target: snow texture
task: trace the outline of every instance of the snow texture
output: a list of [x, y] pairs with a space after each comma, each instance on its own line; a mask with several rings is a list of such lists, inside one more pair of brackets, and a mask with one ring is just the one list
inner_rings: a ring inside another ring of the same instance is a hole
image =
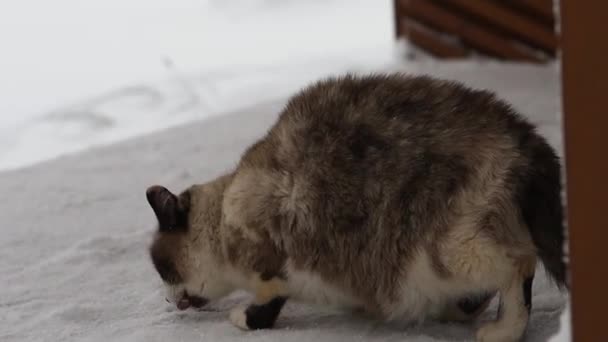
[[292, 91], [305, 81], [348, 66], [390, 59], [393, 44], [392, 1], [364, 0], [115, 0], [92, 1], [72, 0], [21, 0], [17, 1], [0, 1], [0, 76], [0, 169], [15, 168], [94, 146], [99, 146], [253, 104], [262, 96], [286, 96], [276, 90]]
[[[284, 97], [281, 101], [257, 104], [230, 114], [180, 126], [146, 136], [60, 158], [22, 169], [0, 173], [0, 201], [2, 221], [0, 244], [0, 341], [320, 341], [465, 341], [473, 339], [474, 325], [427, 323], [418, 326], [396, 323], [388, 324], [336, 311], [289, 302], [273, 330], [244, 332], [230, 324], [227, 320], [230, 308], [247, 300], [247, 295], [240, 293], [214, 304], [204, 312], [178, 312], [165, 301], [160, 280], [148, 258], [147, 249], [154, 227], [154, 216], [146, 202], [144, 193], [147, 186], [159, 183], [178, 191], [193, 183], [205, 182], [233, 167], [244, 149], [262, 135], [274, 121], [284, 102]], [[432, 74], [465, 82], [473, 86], [493, 89], [540, 126], [540, 132], [561, 151], [559, 80], [556, 66], [507, 65], [492, 63], [423, 63], [408, 66], [406, 71]], [[527, 341], [545, 341], [559, 329], [560, 315], [567, 298], [538, 272], [533, 291], [533, 309], [527, 336]], [[490, 309], [483, 319], [492, 319], [496, 313]], [[402, 66], [393, 66], [391, 70], [403, 70]]]
[[568, 342], [572, 341], [571, 320], [572, 319], [571, 314], [570, 304], [566, 302], [566, 305], [561, 315], [560, 322], [560, 328], [559, 332], [550, 339], [550, 342]]

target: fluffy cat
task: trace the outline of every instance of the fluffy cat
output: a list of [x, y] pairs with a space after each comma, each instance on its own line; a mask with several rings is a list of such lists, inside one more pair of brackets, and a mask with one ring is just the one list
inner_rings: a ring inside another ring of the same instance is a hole
[[232, 310], [230, 320], [241, 329], [271, 328], [286, 300], [291, 299], [362, 310], [382, 318], [420, 321], [428, 318], [466, 320], [475, 318], [497, 292], [502, 301], [499, 318], [480, 327], [476, 335], [477, 341], [518, 341], [524, 334], [531, 308], [531, 288], [538, 259], [560, 287], [565, 284], [566, 272], [562, 250], [564, 230], [560, 197], [560, 163], [554, 151], [529, 122], [488, 91], [473, 90], [457, 83], [421, 76], [394, 74], [332, 78], [320, 81], [292, 97], [269, 132], [244, 153], [237, 167], [223, 176], [205, 184], [192, 186], [178, 196], [161, 186], [151, 186], [146, 196], [158, 219], [159, 226], [150, 250], [152, 261], [169, 290], [170, 298], [181, 309], [201, 306], [241, 288], [255, 296], [250, 306]]

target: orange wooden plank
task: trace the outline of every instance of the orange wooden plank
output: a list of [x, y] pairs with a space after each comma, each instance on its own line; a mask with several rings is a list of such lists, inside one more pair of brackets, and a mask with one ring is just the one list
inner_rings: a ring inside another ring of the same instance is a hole
[[531, 51], [516, 45], [510, 40], [490, 31], [476, 23], [471, 22], [462, 18], [442, 7], [428, 1], [422, 0], [402, 0], [400, 5], [403, 13], [408, 16], [426, 23], [430, 26], [448, 33], [456, 35], [462, 38], [463, 42], [485, 53], [502, 58], [507, 59], [540, 62], [544, 60], [541, 57]]
[[515, 35], [519, 38], [533, 45], [546, 51], [554, 52], [557, 46], [557, 39], [554, 31], [528, 17], [526, 17], [512, 9], [502, 6], [499, 2], [495, 2], [486, 0], [440, 0], [450, 4], [490, 23]]
[[547, 21], [554, 22], [554, 15], [553, 0], [513, 0], [503, 1], [499, 0], [499, 1], [525, 9], [543, 18]]
[[400, 23], [401, 27], [401, 31], [411, 42], [435, 56], [443, 58], [461, 58], [466, 56], [470, 53], [466, 49], [457, 43], [449, 41], [440, 36], [440, 34], [422, 26], [421, 24], [405, 19], [401, 19]]

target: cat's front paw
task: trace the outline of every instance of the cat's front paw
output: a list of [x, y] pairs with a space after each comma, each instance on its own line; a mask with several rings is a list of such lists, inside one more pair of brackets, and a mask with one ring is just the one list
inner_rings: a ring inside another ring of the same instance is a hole
[[242, 307], [236, 307], [230, 311], [229, 318], [230, 322], [237, 327], [243, 330], [251, 330], [251, 329], [247, 324], [247, 317], [246, 308]]

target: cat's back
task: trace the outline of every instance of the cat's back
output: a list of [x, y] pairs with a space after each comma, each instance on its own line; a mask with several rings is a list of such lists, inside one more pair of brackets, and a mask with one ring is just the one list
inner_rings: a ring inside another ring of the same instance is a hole
[[239, 165], [239, 173], [256, 174], [250, 177], [260, 187], [267, 183], [259, 181], [266, 176], [274, 194], [268, 198], [284, 198], [286, 202], [303, 203], [314, 213], [324, 213], [341, 222], [334, 222], [339, 226], [361, 225], [361, 221], [370, 221], [371, 212], [385, 200], [396, 206], [422, 202], [428, 208], [440, 205], [439, 199], [449, 198], [464, 187], [478, 187], [501, 179], [484, 179], [489, 176], [495, 178], [506, 173], [518, 164], [525, 164], [525, 142], [536, 136], [531, 125], [490, 92], [471, 89], [458, 83], [424, 76], [409, 76], [401, 74], [348, 76], [323, 80], [309, 87], [292, 97], [267, 135], [247, 150]]
[[[405, 227], [408, 234], [413, 235], [447, 210], [448, 199], [458, 196], [486, 197], [488, 189], [503, 189], [508, 183], [503, 177], [528, 162], [522, 150], [531, 136], [536, 137], [530, 125], [490, 92], [473, 90], [457, 83], [420, 76], [395, 75], [350, 76], [325, 80], [305, 89], [291, 99], [268, 134], [245, 152], [237, 169], [237, 175], [230, 189], [239, 199], [235, 212], [253, 211], [250, 216], [257, 220], [264, 208], [280, 208], [286, 220], [295, 220], [306, 226], [325, 227], [331, 231], [359, 227], [358, 231], [373, 234], [379, 221], [386, 227]], [[269, 209], [269, 217], [278, 212]]]
[[[331, 217], [335, 226], [360, 226], [362, 221], [369, 222], [378, 206], [385, 202], [390, 206], [435, 208], [441, 206], [441, 199], [449, 198], [465, 188], [482, 191], [489, 184], [504, 184], [502, 177], [517, 167], [527, 167], [530, 141], [540, 141], [531, 125], [491, 92], [471, 89], [459, 83], [422, 76], [411, 76], [400, 74], [357, 76], [350, 75], [319, 81], [292, 97], [267, 135], [248, 149], [241, 160], [238, 173], [257, 174], [249, 177], [258, 183], [255, 187], [262, 187], [262, 173], [268, 177], [273, 199], [285, 198], [294, 203], [305, 203], [311, 212]], [[318, 222], [328, 218], [319, 216]], [[280, 182], [281, 191], [275, 190]], [[401, 216], [394, 221], [405, 220]], [[408, 226], [420, 226], [413, 223]]]
[[519, 136], [531, 133], [532, 127], [504, 102], [496, 98], [493, 93], [481, 90], [473, 90], [459, 83], [422, 76], [411, 76], [400, 74], [388, 75], [348, 76], [323, 80], [305, 89], [290, 100], [268, 136], [269, 144], [276, 148], [277, 160], [286, 166], [300, 169], [306, 165], [316, 168], [321, 164], [349, 168], [355, 163], [360, 167], [379, 165], [379, 161], [397, 158], [404, 163], [421, 157], [432, 155], [463, 156], [482, 146], [495, 147], [496, 151], [515, 144]]

